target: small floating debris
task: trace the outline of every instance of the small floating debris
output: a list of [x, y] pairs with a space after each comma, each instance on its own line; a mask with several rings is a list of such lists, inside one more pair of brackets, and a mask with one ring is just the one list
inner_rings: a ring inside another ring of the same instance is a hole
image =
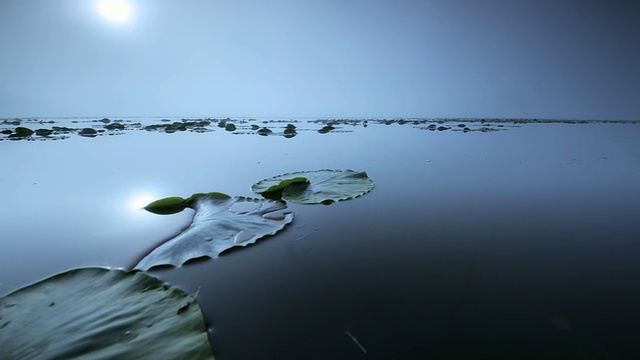
[[362, 346], [355, 336], [349, 332], [350, 331], [344, 330], [345, 334], [351, 338], [355, 344], [359, 347], [362, 352], [366, 354], [367, 353], [366, 349]]

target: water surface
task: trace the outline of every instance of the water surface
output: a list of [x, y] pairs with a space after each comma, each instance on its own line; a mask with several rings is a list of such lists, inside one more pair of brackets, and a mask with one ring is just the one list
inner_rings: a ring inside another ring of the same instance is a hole
[[[211, 343], [219, 359], [269, 359], [558, 358], [631, 359], [639, 357], [640, 249], [640, 125], [596, 122], [587, 124], [448, 121], [441, 125], [436, 121], [273, 122], [229, 120], [237, 128], [231, 132], [214, 122], [203, 131], [144, 131], [146, 124], [163, 124], [156, 119], [131, 119], [124, 131], [106, 131], [90, 138], [71, 131], [58, 140], [40, 141], [38, 137], [0, 142], [3, 161], [0, 177], [2, 236], [0, 243], [0, 294], [73, 267], [99, 265], [129, 268], [151, 248], [189, 223], [191, 210], [163, 217], [140, 210], [140, 201], [212, 191], [248, 196], [253, 182], [285, 172], [328, 168], [366, 171], [377, 185], [372, 192], [360, 198], [326, 206], [288, 204], [297, 213], [294, 222], [279, 234], [219, 258], [168, 269], [152, 270], [152, 274], [197, 296], [211, 330]], [[89, 127], [101, 130], [105, 124], [89, 120], [54, 120], [73, 129]], [[251, 124], [272, 128], [273, 134], [261, 137]], [[288, 122], [298, 127], [294, 137], [282, 136]], [[23, 121], [30, 128], [54, 126]], [[431, 123], [448, 129], [428, 130]], [[14, 129], [17, 125], [5, 123], [2, 129]], [[317, 132], [330, 123], [333, 130]]]

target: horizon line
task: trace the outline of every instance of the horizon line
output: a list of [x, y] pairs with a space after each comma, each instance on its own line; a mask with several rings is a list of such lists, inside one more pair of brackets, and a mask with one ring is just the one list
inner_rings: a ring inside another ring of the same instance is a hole
[[328, 116], [159, 116], [155, 115], [151, 116], [139, 116], [20, 116], [0, 117], [0, 121], [11, 120], [61, 119], [108, 119], [112, 120], [117, 119], [230, 119], [234, 120], [265, 119], [287, 119], [294, 120], [298, 119], [313, 120], [400, 120], [481, 120], [518, 120], [539, 121], [541, 120], [578, 121], [640, 121], [640, 119], [620, 118], [578, 118], [544, 117], [466, 117], [462, 116], [440, 117], [427, 116], [425, 117], [401, 117], [362, 117]]

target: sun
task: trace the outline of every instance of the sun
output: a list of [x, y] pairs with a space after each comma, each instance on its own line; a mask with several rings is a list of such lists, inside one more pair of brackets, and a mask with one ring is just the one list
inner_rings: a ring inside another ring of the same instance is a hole
[[106, 19], [112, 22], [117, 23], [124, 23], [131, 19], [132, 13], [132, 8], [130, 4], [127, 0], [98, 0], [97, 5], [97, 9], [100, 14]]

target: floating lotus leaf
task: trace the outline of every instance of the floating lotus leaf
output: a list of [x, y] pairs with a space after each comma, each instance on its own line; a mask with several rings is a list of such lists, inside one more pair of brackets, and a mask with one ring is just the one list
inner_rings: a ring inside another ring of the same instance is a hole
[[15, 130], [15, 134], [16, 136], [25, 137], [31, 136], [34, 132], [34, 131], [28, 128], [24, 127], [17, 127]]
[[290, 178], [283, 180], [282, 180], [278, 183], [269, 187], [265, 190], [259, 189], [262, 190], [258, 192], [254, 190], [254, 192], [261, 193], [272, 192], [277, 191], [281, 191], [288, 187], [290, 185], [294, 183], [298, 183], [303, 184], [305, 186], [309, 184], [309, 180], [307, 178], [303, 177], [293, 177], [295, 178]]
[[181, 233], [156, 248], [139, 262], [134, 268], [146, 270], [155, 266], [166, 265], [180, 266], [189, 260], [204, 257], [214, 258], [224, 251], [234, 247], [242, 247], [253, 243], [267, 235], [273, 235], [293, 220], [293, 213], [287, 210], [286, 204], [268, 200], [239, 197], [232, 198], [220, 193], [196, 194], [185, 200], [195, 211], [191, 225]]
[[97, 132], [95, 129], [91, 128], [82, 128], [78, 133], [78, 135], [85, 137], [95, 137], [97, 136]]
[[179, 289], [166, 286], [156, 279], [142, 272], [93, 268], [81, 268], [62, 273], [18, 290], [0, 299], [0, 359], [186, 359], [213, 359], [206, 328], [200, 308], [194, 300]]
[[[125, 126], [123, 124], [119, 123], [110, 123], [112, 124], [104, 125], [104, 127], [105, 129], [110, 130], [125, 130]], [[109, 122], [107, 118], [106, 121], [107, 124]], [[102, 122], [106, 122], [104, 118]]]
[[195, 208], [197, 200], [203, 197], [213, 198], [224, 199], [229, 199], [232, 197], [224, 193], [216, 192], [210, 192], [208, 193], [196, 193], [190, 196], [189, 198], [185, 199], [186, 206], [191, 208]]
[[150, 212], [157, 214], [165, 215], [172, 214], [180, 212], [186, 208], [188, 204], [184, 199], [180, 197], [175, 196], [173, 197], [169, 197], [157, 200], [151, 203], [144, 207], [144, 209]]
[[[262, 180], [252, 186], [252, 190], [256, 193], [261, 194], [267, 194], [274, 191], [270, 189], [277, 188], [288, 181], [290, 182], [282, 191], [282, 198], [294, 202], [311, 204], [320, 203], [330, 203], [336, 201], [351, 199], [365, 194], [373, 189], [374, 183], [365, 172], [359, 172], [351, 170], [335, 170], [324, 169], [324, 170], [295, 172], [280, 175], [267, 179]], [[309, 182], [292, 181], [296, 179], [307, 179]]]
[[208, 193], [197, 193], [192, 195], [186, 199], [176, 196], [169, 197], [157, 200], [152, 202], [143, 208], [146, 210], [153, 213], [163, 215], [174, 214], [182, 211], [188, 207], [193, 208], [197, 199], [204, 196], [211, 197], [215, 197], [223, 199], [227, 199], [231, 198], [229, 195], [217, 192], [212, 192]]

